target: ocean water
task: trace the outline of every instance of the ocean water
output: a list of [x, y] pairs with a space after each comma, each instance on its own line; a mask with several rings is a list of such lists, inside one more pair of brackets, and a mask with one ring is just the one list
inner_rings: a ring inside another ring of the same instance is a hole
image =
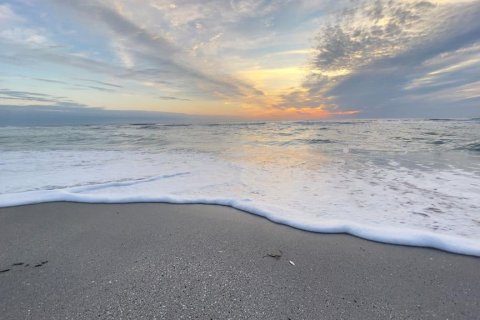
[[432, 247], [452, 252], [480, 256], [480, 120], [370, 120], [303, 122], [272, 122], [209, 124], [149, 124], [55, 127], [0, 127], [0, 207], [51, 201], [72, 201], [101, 203], [144, 202], [200, 203], [228, 205], [293, 227], [316, 232], [347, 233], [371, 240], [397, 244]]

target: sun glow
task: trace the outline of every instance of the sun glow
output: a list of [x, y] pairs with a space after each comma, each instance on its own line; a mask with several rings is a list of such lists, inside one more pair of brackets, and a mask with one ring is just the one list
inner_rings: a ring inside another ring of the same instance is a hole
[[269, 93], [278, 93], [286, 88], [297, 86], [302, 81], [306, 74], [306, 71], [300, 67], [295, 66], [291, 67], [278, 68], [264, 69], [256, 69], [241, 71], [239, 72], [238, 76], [254, 84], [254, 86]]

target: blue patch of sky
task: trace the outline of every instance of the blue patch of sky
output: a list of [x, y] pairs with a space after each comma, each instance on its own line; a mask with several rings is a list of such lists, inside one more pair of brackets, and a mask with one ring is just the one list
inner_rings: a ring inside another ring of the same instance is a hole
[[20, 2], [11, 6], [15, 13], [24, 18], [28, 27], [45, 31], [44, 35], [55, 45], [71, 53], [80, 53], [85, 54], [90, 58], [105, 61], [110, 61], [117, 58], [109, 45], [109, 40], [100, 34], [96, 33], [94, 29], [86, 27], [80, 22], [75, 19], [72, 19], [61, 10], [47, 3], [41, 2], [24, 3]]
[[276, 12], [273, 16], [273, 20], [272, 22], [274, 26], [276, 31], [286, 32], [288, 33], [296, 31], [305, 29], [305, 27], [312, 27], [312, 22], [317, 19], [325, 15], [325, 12], [322, 10], [313, 10], [309, 12], [306, 12], [296, 7], [295, 4], [290, 4], [289, 8]]

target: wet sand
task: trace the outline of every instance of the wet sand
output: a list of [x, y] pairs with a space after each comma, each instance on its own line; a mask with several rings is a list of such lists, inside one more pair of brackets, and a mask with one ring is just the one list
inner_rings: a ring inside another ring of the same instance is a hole
[[309, 233], [273, 223], [267, 220], [227, 207], [201, 205], [48, 203], [0, 209], [0, 319], [477, 319], [480, 313], [480, 259], [428, 249], [381, 244], [345, 235], [329, 235]]

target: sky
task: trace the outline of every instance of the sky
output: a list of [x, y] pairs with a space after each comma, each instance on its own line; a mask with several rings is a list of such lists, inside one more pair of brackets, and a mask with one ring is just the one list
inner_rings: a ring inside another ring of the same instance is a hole
[[28, 0], [0, 1], [0, 119], [51, 119], [101, 119], [146, 120], [156, 118], [183, 119], [196, 116], [201, 118], [282, 120], [340, 118], [465, 118], [480, 117], [480, 0], [413, 1], [409, 0], [206, 0]]

